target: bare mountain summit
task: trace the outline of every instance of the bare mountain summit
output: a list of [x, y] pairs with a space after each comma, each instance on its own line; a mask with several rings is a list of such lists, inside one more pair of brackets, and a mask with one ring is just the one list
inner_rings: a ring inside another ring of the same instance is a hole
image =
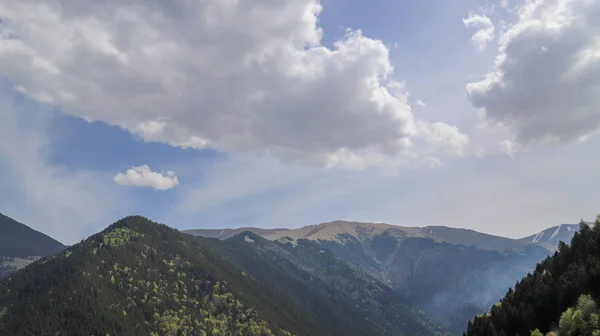
[[506, 251], [518, 249], [532, 243], [525, 240], [518, 240], [486, 234], [467, 229], [461, 229], [442, 226], [410, 227], [397, 226], [389, 224], [340, 221], [331, 222], [307, 226], [296, 229], [277, 228], [273, 229], [267, 229], [248, 227], [233, 229], [197, 229], [182, 231], [192, 235], [222, 239], [226, 239], [237, 235], [247, 230], [270, 240], [285, 240], [294, 241], [301, 239], [329, 241], [342, 243], [351, 237], [361, 240], [382, 235], [396, 237], [400, 239], [407, 238], [424, 238], [431, 239], [436, 242], [467, 246], [473, 246], [485, 250]]
[[406, 227], [384, 224], [337, 221], [294, 229], [271, 229], [249, 228], [214, 230], [188, 230], [183, 232], [199, 236], [228, 239], [246, 232], [251, 232], [270, 240], [294, 247], [303, 241], [310, 241], [331, 252], [338, 258], [383, 282], [410, 299], [413, 303], [439, 322], [459, 334], [466, 328], [467, 322], [473, 315], [487, 311], [489, 307], [500, 299], [515, 282], [534, 269], [535, 265], [555, 250], [559, 240], [570, 241], [578, 226], [561, 225], [521, 239], [514, 239], [486, 234], [466, 229], [451, 228], [442, 226]]

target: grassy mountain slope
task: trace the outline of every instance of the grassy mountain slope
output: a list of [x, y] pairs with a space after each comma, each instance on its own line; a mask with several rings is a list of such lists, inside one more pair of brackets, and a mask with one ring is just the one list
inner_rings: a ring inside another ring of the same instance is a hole
[[[534, 272], [528, 275], [515, 285], [514, 290], [509, 290], [505, 297], [486, 314], [478, 316], [469, 325], [466, 335], [470, 336], [505, 335], [529, 335], [532, 330], [538, 329], [543, 333], [549, 332], [560, 324], [561, 316], [568, 308], [578, 305], [578, 300], [582, 295], [589, 294], [594, 300], [600, 298], [600, 221], [597, 221], [592, 229], [587, 223], [581, 223], [580, 232], [574, 235], [570, 245], [561, 244], [555, 254], [545, 260], [537, 266]], [[576, 335], [585, 335], [577, 331]], [[573, 316], [570, 321], [576, 322]]]
[[388, 332], [386, 320], [369, 321], [363, 313], [362, 303], [350, 299], [347, 294], [317, 279], [312, 282], [307, 277], [308, 273], [291, 264], [284, 268], [278, 263], [271, 263], [270, 256], [259, 249], [249, 248], [247, 255], [252, 257], [243, 261], [226, 255], [225, 251], [236, 251], [241, 245], [237, 243], [195, 238], [141, 217], [128, 217], [112, 225], [103, 231], [53, 257], [44, 258], [0, 281], [0, 335], [278, 335], [399, 335]]

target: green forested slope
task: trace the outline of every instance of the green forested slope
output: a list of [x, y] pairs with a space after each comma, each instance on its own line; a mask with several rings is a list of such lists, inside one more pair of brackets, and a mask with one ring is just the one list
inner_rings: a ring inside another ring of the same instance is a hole
[[[369, 302], [373, 297], [355, 297], [317, 277], [310, 278], [313, 273], [287, 258], [279, 259], [256, 245], [233, 240], [229, 242], [197, 238], [183, 234], [164, 225], [156, 224], [142, 217], [129, 217], [115, 223], [105, 230], [55, 256], [42, 259], [0, 281], [0, 335], [113, 335], [323, 335], [425, 335], [434, 333], [418, 321], [405, 320], [407, 325], [390, 326], [391, 319], [378, 317], [377, 306]], [[377, 292], [377, 286], [362, 293]], [[244, 252], [243, 258], [231, 257]]]
[[[44, 259], [0, 281], [0, 335], [148, 335], [154, 333], [158, 335], [288, 335], [278, 324], [265, 322], [248, 303], [240, 301], [238, 295], [234, 295], [233, 285], [224, 280], [233, 269], [210, 252], [188, 241], [185, 236], [163, 225], [154, 224], [141, 217], [129, 217], [114, 224], [104, 231], [56, 256]], [[249, 284], [249, 290], [255, 289]]]
[[[584, 331], [564, 324], [574, 323], [581, 326], [582, 320], [580, 297], [589, 302], [600, 298], [600, 220], [597, 220], [593, 228], [582, 222], [579, 233], [575, 234], [570, 245], [561, 243], [557, 252], [538, 265], [534, 271], [516, 284], [515, 288], [510, 290], [502, 300], [491, 308], [489, 313], [477, 317], [470, 323], [466, 334], [467, 336], [518, 335], [525, 336], [533, 332], [537, 335], [551, 332], [563, 335], [591, 335], [594, 330], [589, 328]], [[597, 319], [588, 319], [586, 323], [598, 323]], [[575, 314], [578, 309], [580, 313]]]

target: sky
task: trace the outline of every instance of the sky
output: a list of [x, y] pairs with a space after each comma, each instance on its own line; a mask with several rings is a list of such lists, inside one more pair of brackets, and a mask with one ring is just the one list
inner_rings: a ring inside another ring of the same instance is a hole
[[298, 227], [340, 219], [411, 226], [446, 225], [515, 238], [526, 236], [551, 226], [593, 219], [600, 210], [595, 195], [600, 175], [600, 2], [592, 0], [399, 1], [317, 0], [170, 0], [22, 0], [0, 4], [0, 211], [67, 244], [75, 243], [124, 216], [138, 214], [177, 228]]

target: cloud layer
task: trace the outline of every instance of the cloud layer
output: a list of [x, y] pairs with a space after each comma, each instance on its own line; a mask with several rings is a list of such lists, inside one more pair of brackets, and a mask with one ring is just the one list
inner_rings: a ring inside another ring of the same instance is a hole
[[516, 136], [516, 142], [526, 145], [533, 142], [569, 143], [584, 140], [600, 129], [600, 2], [591, 0], [527, 0], [518, 11], [518, 21], [507, 29], [500, 38], [499, 53], [496, 58], [494, 67], [483, 80], [468, 84], [469, 98], [474, 106], [482, 109], [488, 122], [501, 124], [510, 129]]
[[468, 18], [463, 20], [463, 24], [468, 28], [476, 28], [478, 29], [471, 39], [472, 43], [474, 44], [481, 50], [485, 49], [488, 43], [494, 39], [494, 35], [495, 27], [490, 18], [484, 15], [481, 15], [470, 13]]
[[141, 165], [143, 166], [129, 168], [125, 173], [119, 173], [114, 177], [114, 181], [119, 184], [125, 186], [150, 187], [154, 188], [156, 190], [167, 190], [176, 187], [179, 183], [178, 179], [174, 171], [168, 171], [165, 173], [153, 172], [148, 165]]
[[388, 49], [382, 42], [366, 37], [359, 31], [349, 31], [329, 49], [321, 45], [322, 32], [316, 23], [322, 8], [317, 0], [250, 1], [158, 1], [136, 0], [118, 1], [22, 0], [8, 2], [0, 10], [0, 74], [10, 78], [18, 90], [40, 101], [59, 105], [65, 112], [91, 120], [99, 120], [124, 128], [146, 140], [164, 142], [176, 146], [200, 148], [209, 147], [228, 152], [262, 151], [295, 161], [317, 161], [332, 165], [362, 165], [400, 156], [414, 150], [415, 140], [424, 135], [417, 126], [402, 85], [392, 79], [393, 72]]

